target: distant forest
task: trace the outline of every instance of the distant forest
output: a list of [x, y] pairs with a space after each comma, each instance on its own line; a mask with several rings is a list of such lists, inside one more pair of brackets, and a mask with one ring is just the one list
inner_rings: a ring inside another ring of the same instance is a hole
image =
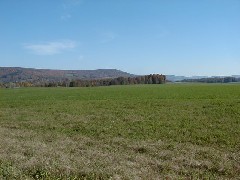
[[186, 79], [179, 82], [193, 82], [208, 83], [233, 83], [240, 82], [240, 78], [232, 77], [212, 77], [210, 78], [193, 79]]
[[162, 75], [156, 74], [150, 74], [150, 75], [131, 77], [121, 77], [115, 78], [95, 79], [87, 79], [89, 80], [78, 79], [72, 80], [66, 79], [59, 81], [31, 81], [27, 82], [27, 81], [22, 82], [18, 82], [0, 83], [0, 87], [10, 88], [21, 87], [88, 87], [103, 86], [118, 85], [122, 85], [143, 84], [162, 84], [166, 82], [166, 76], [161, 74]]

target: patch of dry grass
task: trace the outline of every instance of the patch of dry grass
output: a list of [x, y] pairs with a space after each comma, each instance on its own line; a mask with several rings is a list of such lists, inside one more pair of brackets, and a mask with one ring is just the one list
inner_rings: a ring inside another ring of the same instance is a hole
[[0, 178], [35, 178], [39, 177], [52, 179], [57, 178], [64, 179], [68, 177], [76, 178], [105, 179], [111, 178], [116, 179], [143, 179], [174, 178], [222, 178], [233, 178], [240, 173], [240, 167], [239, 160], [240, 154], [221, 150], [217, 150], [211, 147], [205, 147], [197, 145], [182, 143], [159, 141], [132, 141], [121, 138], [114, 138], [110, 140], [97, 140], [92, 138], [81, 136], [74, 136], [70, 137], [62, 135], [39, 134], [31, 130], [26, 130], [4, 128], [0, 128], [0, 145], [0, 158], [1, 162], [0, 169]]

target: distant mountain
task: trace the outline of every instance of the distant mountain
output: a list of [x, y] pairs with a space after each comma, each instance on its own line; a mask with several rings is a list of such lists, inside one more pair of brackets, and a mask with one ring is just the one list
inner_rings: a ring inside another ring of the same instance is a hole
[[28, 68], [14, 67], [0, 67], [0, 82], [6, 83], [11, 82], [22, 82], [29, 81], [27, 82], [38, 81], [59, 81], [69, 79], [69, 80], [80, 79], [86, 80], [91, 79], [115, 78], [120, 77], [134, 77], [135, 75], [115, 69], [108, 69], [86, 70], [62, 70], [40, 69]]

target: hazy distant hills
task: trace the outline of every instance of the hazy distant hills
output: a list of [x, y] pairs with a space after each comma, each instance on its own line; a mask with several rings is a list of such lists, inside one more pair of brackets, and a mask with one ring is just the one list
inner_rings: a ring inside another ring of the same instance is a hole
[[185, 80], [188, 79], [195, 79], [208, 78], [208, 76], [190, 76], [192, 77], [182, 76], [170, 75], [166, 75], [167, 80], [174, 82], [179, 81]]
[[86, 70], [62, 70], [40, 69], [29, 68], [13, 67], [0, 67], [0, 82], [4, 82], [5, 83], [10, 82], [14, 82], [35, 81], [59, 81], [67, 79], [97, 79], [108, 78], [127, 77], [133, 77], [134, 75], [129, 73], [114, 69], [108, 69]]
[[240, 75], [223, 76], [189, 76], [191, 77], [186, 76], [182, 76], [170, 75], [166, 75], [166, 79], [169, 81], [176, 82], [201, 82], [202, 80], [206, 81], [204, 80], [211, 79], [216, 79], [231, 78], [239, 79], [240, 77]]

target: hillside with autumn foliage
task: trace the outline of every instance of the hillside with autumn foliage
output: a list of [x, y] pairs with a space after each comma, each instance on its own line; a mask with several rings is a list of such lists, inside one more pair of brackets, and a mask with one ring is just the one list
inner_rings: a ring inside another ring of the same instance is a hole
[[79, 87], [102, 86], [117, 85], [140, 84], [160, 84], [165, 83], [166, 79], [165, 75], [153, 74], [149, 75], [141, 76], [134, 75], [129, 73], [114, 69], [109, 69], [87, 70], [61, 70], [39, 69], [26, 68], [14, 67], [0, 67], [0, 87], [11, 87], [9, 88], [18, 87], [55, 87], [59, 86], [64, 87]]
[[67, 79], [72, 80], [77, 79], [81, 79], [85, 80], [92, 79], [113, 78], [122, 77], [133, 77], [134, 75], [118, 70], [114, 69], [108, 69], [86, 70], [62, 70], [40, 69], [26, 68], [16, 67], [0, 67], [0, 82], [6, 83], [13, 82], [13, 83], [20, 82], [25, 82], [46, 81], [62, 81]]

